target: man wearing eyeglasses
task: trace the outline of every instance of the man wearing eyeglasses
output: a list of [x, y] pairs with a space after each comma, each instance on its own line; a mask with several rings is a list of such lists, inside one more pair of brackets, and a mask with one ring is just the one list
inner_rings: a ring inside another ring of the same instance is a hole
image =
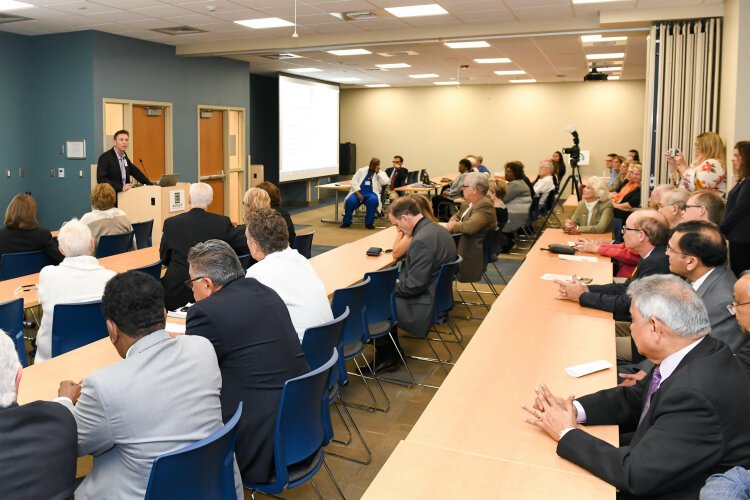
[[715, 192], [709, 191], [698, 191], [691, 195], [684, 207], [682, 213], [681, 221], [684, 222], [694, 220], [701, 220], [711, 222], [717, 225], [721, 224], [725, 208], [725, 202], [721, 195]]
[[672, 228], [679, 224], [682, 218], [686, 203], [690, 196], [690, 193], [686, 190], [680, 188], [676, 189], [673, 189], [663, 193], [656, 208], [666, 218], [671, 229]]

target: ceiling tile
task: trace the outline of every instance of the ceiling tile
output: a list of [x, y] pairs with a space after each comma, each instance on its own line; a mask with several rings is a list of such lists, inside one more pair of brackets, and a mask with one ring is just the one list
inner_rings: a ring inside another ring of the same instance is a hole
[[152, 18], [163, 18], [188, 15], [193, 14], [190, 10], [168, 5], [164, 5], [159, 7], [152, 7], [133, 9], [136, 12]]

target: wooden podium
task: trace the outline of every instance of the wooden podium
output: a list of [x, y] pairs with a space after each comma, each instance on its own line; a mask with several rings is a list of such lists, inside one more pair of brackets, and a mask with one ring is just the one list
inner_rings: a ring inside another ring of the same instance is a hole
[[156, 185], [136, 187], [123, 192], [118, 193], [118, 207], [124, 211], [132, 223], [154, 220], [152, 235], [153, 245], [159, 248], [164, 220], [175, 215], [188, 211], [187, 197], [189, 190], [190, 183], [178, 183], [174, 186], [162, 187]]

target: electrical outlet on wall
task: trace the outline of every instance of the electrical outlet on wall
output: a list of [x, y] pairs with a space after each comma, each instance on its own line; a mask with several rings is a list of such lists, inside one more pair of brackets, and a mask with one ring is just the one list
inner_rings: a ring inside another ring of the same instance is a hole
[[79, 174], [78, 172], [79, 178], [83, 178], [84, 176], [84, 171], [83, 169], [79, 169]]
[[11, 173], [11, 169], [6, 169], [6, 175], [9, 179], [10, 178], [12, 174]]
[[55, 168], [50, 168], [49, 172], [49, 176], [51, 177], [55, 177]]
[[18, 172], [19, 177], [24, 177], [24, 168], [20, 168], [19, 167]]
[[64, 167], [59, 167], [57, 170], [57, 174], [58, 178], [64, 178], [65, 176], [65, 171]]

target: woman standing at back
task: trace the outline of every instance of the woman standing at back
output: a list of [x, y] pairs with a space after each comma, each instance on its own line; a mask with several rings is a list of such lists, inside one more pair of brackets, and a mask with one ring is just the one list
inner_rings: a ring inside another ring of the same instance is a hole
[[742, 272], [750, 268], [750, 185], [747, 180], [750, 167], [750, 141], [740, 141], [735, 146], [733, 153], [732, 162], [737, 178], [737, 183], [728, 194], [724, 218], [720, 227], [729, 243], [730, 256], [730, 265], [734, 273], [739, 277]]
[[688, 166], [682, 151], [677, 151], [674, 156], [667, 155], [667, 162], [672, 172], [677, 186], [692, 192], [698, 190], [707, 190], [719, 192], [723, 197], [726, 193], [726, 171], [724, 166], [726, 162], [725, 145], [719, 135], [713, 132], [704, 132], [697, 136], [694, 145], [694, 162]]
[[12, 253], [36, 251], [42, 251], [56, 264], [60, 263], [63, 259], [56, 242], [53, 238], [50, 231], [40, 227], [37, 217], [37, 206], [33, 198], [26, 194], [17, 194], [11, 201], [6, 210], [4, 221], [4, 226], [0, 228], [0, 255]]

